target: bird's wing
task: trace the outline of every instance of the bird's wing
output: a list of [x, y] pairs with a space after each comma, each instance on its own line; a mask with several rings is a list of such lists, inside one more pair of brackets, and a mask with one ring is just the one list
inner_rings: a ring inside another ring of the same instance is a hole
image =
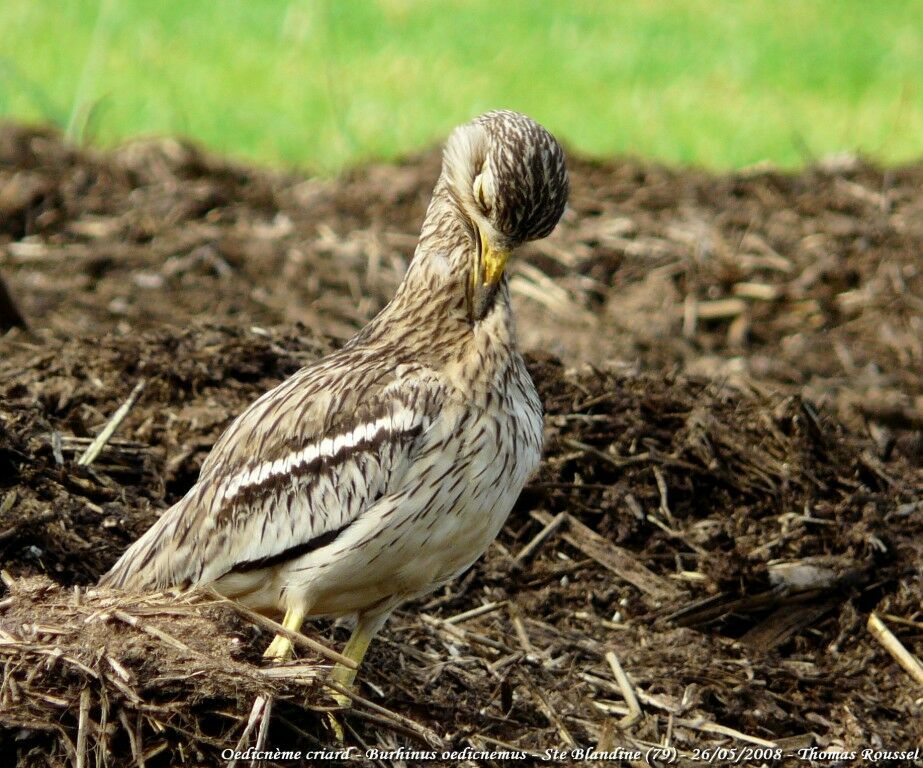
[[335, 358], [305, 369], [259, 399], [229, 426], [205, 460], [197, 484], [150, 529], [132, 545], [100, 583], [134, 590], [209, 583], [227, 574], [272, 566], [327, 544], [358, 519], [374, 501], [397, 488], [411, 463], [420, 436], [437, 418], [446, 392], [439, 382], [424, 373], [381, 367], [355, 371]]

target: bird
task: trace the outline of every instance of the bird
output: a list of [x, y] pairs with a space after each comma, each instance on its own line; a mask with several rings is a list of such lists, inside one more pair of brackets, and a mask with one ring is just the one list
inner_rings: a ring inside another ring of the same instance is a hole
[[[533, 119], [511, 110], [493, 110], [453, 129], [444, 146], [441, 168], [413, 255], [393, 299], [344, 347], [302, 369], [255, 401], [230, 424], [207, 455], [194, 486], [125, 552], [99, 584], [132, 592], [207, 586], [257, 612], [283, 616], [282, 627], [297, 634], [308, 617], [355, 617], [355, 627], [342, 652], [358, 669], [372, 640], [397, 606], [435, 591], [467, 570], [489, 548], [540, 460], [543, 434], [542, 404], [518, 348], [507, 273], [509, 254], [524, 243], [549, 236], [565, 210], [569, 187], [564, 151], [552, 134]], [[278, 633], [263, 656], [284, 661], [294, 654], [290, 639]], [[356, 669], [340, 664], [332, 678], [347, 689], [354, 684]]]

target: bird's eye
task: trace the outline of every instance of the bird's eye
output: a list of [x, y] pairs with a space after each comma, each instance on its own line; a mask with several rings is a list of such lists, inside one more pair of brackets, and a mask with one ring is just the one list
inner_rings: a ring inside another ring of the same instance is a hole
[[479, 174], [475, 179], [473, 189], [476, 200], [484, 213], [488, 216], [491, 211], [491, 207], [488, 203], [485, 198], [483, 180], [483, 174]]

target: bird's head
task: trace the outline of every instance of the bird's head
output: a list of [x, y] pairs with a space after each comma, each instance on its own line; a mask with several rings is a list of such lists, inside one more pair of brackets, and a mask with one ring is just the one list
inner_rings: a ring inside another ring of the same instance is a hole
[[473, 320], [481, 319], [491, 306], [511, 251], [522, 243], [548, 236], [564, 212], [568, 194], [568, 179], [563, 150], [554, 137], [543, 127], [525, 115], [503, 109], [486, 113], [455, 129], [449, 138], [443, 155], [443, 175], [454, 198], [471, 229], [472, 239], [469, 291], [469, 312]]

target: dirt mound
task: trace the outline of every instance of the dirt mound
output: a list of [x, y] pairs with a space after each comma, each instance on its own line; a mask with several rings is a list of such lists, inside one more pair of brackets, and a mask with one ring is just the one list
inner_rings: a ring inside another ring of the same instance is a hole
[[[202, 763], [209, 752], [213, 760], [226, 744], [235, 745], [237, 721], [232, 715], [221, 716], [215, 711], [225, 705], [230, 711], [249, 709], [258, 697], [272, 697], [283, 703], [294, 695], [311, 695], [318, 685], [303, 668], [297, 680], [261, 674], [251, 650], [255, 633], [240, 621], [229, 603], [171, 595], [139, 598], [66, 590], [44, 578], [11, 581], [2, 621], [0, 655], [5, 665], [4, 726], [18, 731], [17, 765], [41, 764], [47, 760], [64, 764], [86, 758], [88, 752], [117, 762]], [[49, 740], [55, 742], [56, 751], [48, 755]]]
[[[608, 748], [666, 742], [686, 753], [708, 745], [908, 748], [921, 742], [920, 690], [865, 627], [873, 610], [918, 655], [923, 604], [923, 281], [918, 256], [923, 246], [923, 168], [883, 171], [852, 162], [787, 176], [764, 171], [719, 178], [625, 162], [601, 165], [573, 161], [571, 209], [553, 238], [525, 249], [512, 284], [525, 347], [530, 367], [547, 409], [545, 461], [486, 558], [448, 590], [398, 613], [369, 653], [355, 715], [346, 716], [347, 744], [542, 751], [574, 745]], [[267, 676], [259, 656], [272, 631], [206, 599], [167, 598], [144, 606], [72, 587], [92, 585], [124, 548], [191, 485], [210, 446], [233, 416], [271, 385], [332, 349], [388, 300], [408, 260], [439, 163], [434, 152], [393, 167], [366, 167], [337, 180], [302, 179], [234, 167], [176, 142], [144, 143], [106, 154], [68, 148], [53, 135], [6, 126], [0, 133], [0, 272], [30, 328], [0, 336], [0, 560], [11, 578], [0, 606], [0, 651], [8, 669], [0, 693], [0, 743], [27, 764], [64, 764], [84, 753], [150, 765], [221, 764], [221, 749], [254, 742], [258, 727], [245, 733], [254, 699], [273, 696], [268, 745], [312, 750], [331, 738], [319, 709], [330, 703], [307, 672], [321, 662], [310, 654], [298, 669], [303, 678]], [[104, 424], [130, 399], [126, 418], [89, 467], [77, 464]], [[344, 634], [321, 623], [306, 631], [337, 648]], [[194, 681], [198, 663], [213, 681], [203, 688]], [[634, 691], [641, 716], [627, 718]]]

